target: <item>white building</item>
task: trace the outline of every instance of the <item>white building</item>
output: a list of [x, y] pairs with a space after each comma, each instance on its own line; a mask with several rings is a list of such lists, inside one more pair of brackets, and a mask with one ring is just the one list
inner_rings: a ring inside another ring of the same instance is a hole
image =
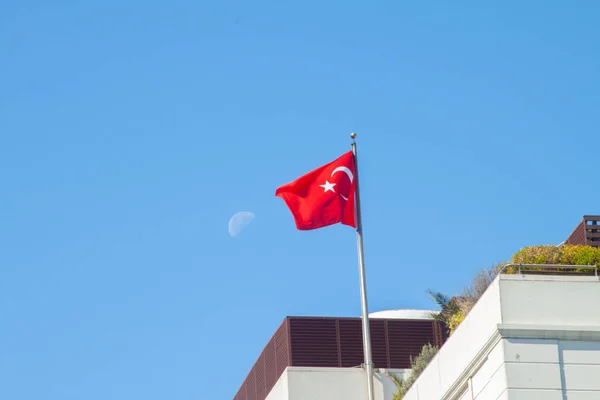
[[[600, 400], [600, 282], [597, 276], [502, 275], [498, 276], [463, 322], [443, 346], [403, 399], [409, 400]], [[266, 398], [271, 400], [366, 400], [366, 383], [362, 368], [320, 368], [291, 366], [286, 368]], [[375, 395], [377, 400], [391, 400], [397, 389], [389, 374], [402, 378], [411, 370], [379, 370], [375, 374]]]
[[[361, 318], [321, 317], [286, 317], [258, 357], [235, 396], [233, 400], [254, 400], [327, 399], [362, 400], [366, 392], [366, 377], [361, 365], [363, 361], [362, 328]], [[398, 388], [390, 376], [401, 378], [410, 370], [410, 357], [416, 357], [427, 342], [441, 346], [447, 337], [441, 323], [432, 319], [430, 310], [404, 310], [381, 311], [370, 314], [373, 361], [377, 372], [374, 383], [378, 398], [390, 399]]]
[[[303, 367], [287, 367], [265, 400], [366, 400], [367, 392], [365, 373], [362, 368], [325, 368]], [[376, 399], [382, 399], [391, 400], [398, 389], [396, 385], [388, 376], [388, 371], [376, 372], [374, 379], [374, 390]], [[401, 378], [408, 370], [394, 370], [388, 370]]]
[[495, 280], [459, 327], [443, 346], [406, 395], [403, 400], [566, 400], [600, 400], [600, 283], [597, 276], [551, 276], [502, 274]]
[[[265, 400], [304, 400], [313, 399], [333, 400], [337, 399], [350, 400], [364, 400], [367, 392], [365, 373], [362, 368], [335, 368], [295, 367], [291, 366], [286, 368], [274, 387]], [[398, 379], [404, 378], [411, 371], [407, 369], [377, 369], [374, 379], [374, 392], [377, 399], [391, 400], [394, 394], [398, 391], [398, 387], [390, 377], [391, 374]], [[428, 310], [402, 309], [400, 310], [386, 310], [369, 314], [371, 319], [430, 320], [432, 311]]]
[[[402, 400], [600, 400], [600, 282], [597, 269], [596, 276], [562, 275], [502, 274], [496, 278], [451, 337], [447, 337], [437, 321], [427, 321], [430, 312], [417, 310], [396, 310], [370, 314], [371, 328], [378, 324], [376, 341], [379, 351], [374, 356], [376, 371], [374, 382], [376, 400], [390, 400], [398, 390], [390, 375], [400, 379], [410, 374], [408, 359], [423, 343], [444, 344]], [[359, 331], [359, 321], [326, 321], [327, 325], [311, 321], [295, 328], [290, 320], [281, 326], [249, 374], [234, 400], [367, 400], [366, 376], [359, 363], [362, 340]], [[564, 243], [600, 247], [600, 216], [585, 216]], [[309, 357], [318, 367], [298, 366], [298, 359], [305, 363]], [[376, 368], [386, 364], [389, 369]], [[349, 324], [355, 324], [352, 333]]]

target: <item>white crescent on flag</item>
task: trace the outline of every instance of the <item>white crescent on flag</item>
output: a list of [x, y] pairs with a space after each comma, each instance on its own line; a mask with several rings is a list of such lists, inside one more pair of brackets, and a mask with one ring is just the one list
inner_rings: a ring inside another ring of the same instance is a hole
[[[344, 166], [341, 166], [334, 169], [331, 175], [333, 178], [333, 175], [337, 172], [341, 171], [345, 173], [346, 173], [349, 178], [351, 183], [353, 182], [353, 175], [352, 171], [348, 168]], [[349, 199], [341, 194], [340, 195], [343, 199], [347, 201]]]

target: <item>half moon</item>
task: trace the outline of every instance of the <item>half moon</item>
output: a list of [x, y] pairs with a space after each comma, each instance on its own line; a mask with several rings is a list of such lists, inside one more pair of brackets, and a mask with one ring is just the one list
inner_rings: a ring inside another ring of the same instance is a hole
[[237, 213], [230, 218], [228, 225], [228, 230], [231, 237], [237, 236], [256, 216], [251, 212], [243, 211]]

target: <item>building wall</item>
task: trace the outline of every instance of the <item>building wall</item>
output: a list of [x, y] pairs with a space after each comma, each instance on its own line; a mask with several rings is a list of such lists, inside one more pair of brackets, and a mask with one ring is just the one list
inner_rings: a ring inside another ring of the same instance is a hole
[[504, 364], [504, 345], [503, 341], [499, 341], [490, 352], [482, 366], [475, 372], [469, 382], [471, 394], [467, 395], [464, 399], [468, 400], [472, 399], [477, 400], [496, 400], [505, 391], [507, 382], [505, 365]]
[[501, 289], [500, 294], [502, 313], [502, 323], [508, 325], [518, 325], [526, 327], [537, 326], [544, 328], [553, 329], [564, 327], [591, 327], [600, 328], [600, 314], [595, 306], [600, 303], [600, 283], [597, 276], [539, 276], [517, 275], [503, 275], [500, 281]]
[[600, 315], [596, 305], [600, 303], [600, 280], [596, 277], [502, 275], [497, 278], [455, 333], [449, 339], [412, 387], [403, 400], [600, 400]]
[[288, 376], [286, 369], [282, 374], [269, 393], [266, 398], [266, 400], [290, 400], [288, 393], [289, 393]]
[[488, 355], [486, 360], [471, 378], [466, 387], [455, 399], [462, 400], [584, 400], [600, 399], [600, 341], [587, 341], [544, 339], [502, 339]]
[[474, 368], [471, 364], [482, 356], [494, 344], [491, 340], [497, 333], [497, 327], [501, 320], [501, 311], [499, 293], [499, 281], [494, 281], [480, 300], [477, 306], [470, 312], [461, 325], [444, 345], [415, 383], [409, 393], [405, 396], [405, 400], [437, 400], [457, 382], [456, 393], [464, 393], [467, 377], [462, 377], [468, 370]]
[[508, 381], [508, 399], [535, 399], [562, 400], [566, 397], [570, 400], [583, 400], [600, 399], [600, 341], [561, 340], [549, 339], [507, 339], [505, 356]]
[[[359, 368], [321, 368], [299, 367], [288, 367], [266, 399], [267, 400], [362, 400], [366, 399], [366, 381], [364, 369]], [[393, 395], [398, 391], [394, 382], [384, 373], [376, 373], [374, 380], [375, 397], [379, 400], [392, 400]], [[401, 378], [409, 371], [405, 370], [389, 370], [394, 375]]]

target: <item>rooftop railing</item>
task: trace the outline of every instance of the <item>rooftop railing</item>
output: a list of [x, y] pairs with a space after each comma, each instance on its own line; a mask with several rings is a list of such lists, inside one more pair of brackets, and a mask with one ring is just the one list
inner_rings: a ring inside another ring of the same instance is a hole
[[517, 274], [553, 274], [551, 275], [562, 274], [584, 275], [588, 276], [591, 275], [598, 277], [598, 265], [576, 265], [554, 264], [520, 264], [512, 263], [506, 265], [501, 269], [500, 274], [504, 273], [508, 273], [509, 268], [516, 268]]

